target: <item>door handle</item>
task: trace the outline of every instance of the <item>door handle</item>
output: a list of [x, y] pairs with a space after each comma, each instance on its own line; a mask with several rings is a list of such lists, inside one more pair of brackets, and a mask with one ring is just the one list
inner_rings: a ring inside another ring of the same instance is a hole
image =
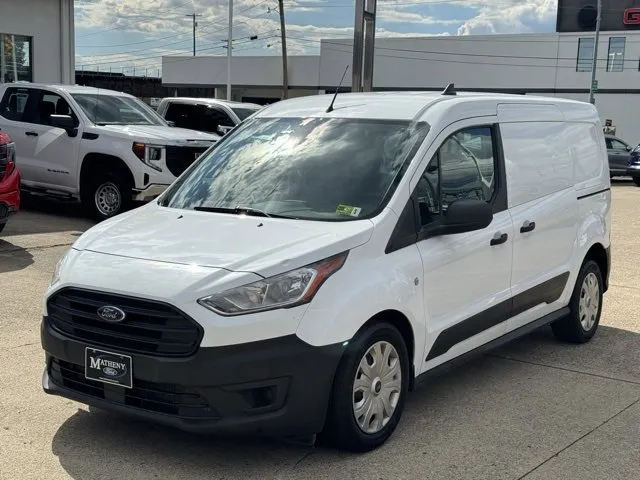
[[508, 238], [508, 234], [507, 233], [503, 233], [497, 232], [491, 240], [489, 245], [493, 246], [502, 244], [506, 242]]
[[24, 133], [26, 134], [24, 135], [31, 136], [37, 137], [38, 135], [38, 133], [33, 131], [29, 131]]
[[527, 220], [526, 220], [521, 227], [520, 230], [521, 233], [525, 233], [530, 232], [534, 230], [536, 225], [535, 222], [531, 222]]

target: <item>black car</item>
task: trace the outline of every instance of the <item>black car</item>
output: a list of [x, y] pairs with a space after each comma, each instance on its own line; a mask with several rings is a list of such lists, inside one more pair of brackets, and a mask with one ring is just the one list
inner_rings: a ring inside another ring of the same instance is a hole
[[[618, 138], [611, 135], [606, 135], [605, 139], [608, 157], [610, 172], [611, 177], [628, 175], [627, 171], [631, 153], [633, 149], [630, 145]], [[637, 171], [640, 175], [640, 170]]]
[[632, 177], [634, 182], [638, 186], [640, 186], [640, 144], [632, 150], [630, 154], [626, 172], [627, 175]]

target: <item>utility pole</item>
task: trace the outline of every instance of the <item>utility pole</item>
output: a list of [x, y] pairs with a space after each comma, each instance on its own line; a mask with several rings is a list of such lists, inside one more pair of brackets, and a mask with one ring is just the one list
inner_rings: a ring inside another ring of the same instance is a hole
[[196, 56], [196, 28], [198, 25], [195, 17], [199, 17], [203, 15], [194, 13], [190, 14], [184, 16], [189, 17], [193, 18], [192, 19], [193, 29], [193, 56]]
[[353, 50], [352, 89], [353, 92], [372, 91], [373, 87], [374, 50], [375, 36], [375, 24], [377, 0], [355, 0], [355, 16]]
[[232, 37], [233, 15], [233, 0], [229, 0], [228, 28], [227, 55], [227, 88], [226, 86], [227, 94], [227, 99], [229, 102], [232, 98], [231, 93], [231, 76], [232, 54]]
[[285, 26], [284, 7], [283, 0], [278, 0], [278, 7], [279, 11], [280, 23], [282, 51], [282, 64], [283, 74], [282, 72], [283, 89], [282, 98], [287, 100], [288, 96], [288, 70], [287, 57], [286, 34]]
[[595, 100], [594, 95], [595, 91], [597, 63], [598, 47], [600, 30], [601, 18], [602, 4], [602, 0], [597, 0], [597, 14], [593, 57], [592, 63], [591, 82], [590, 89], [589, 100], [591, 104], [595, 104]]

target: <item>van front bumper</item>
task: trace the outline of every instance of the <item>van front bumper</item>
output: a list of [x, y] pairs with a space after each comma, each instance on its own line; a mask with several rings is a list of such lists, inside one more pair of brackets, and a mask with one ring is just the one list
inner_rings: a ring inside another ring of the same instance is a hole
[[51, 327], [45, 317], [41, 326], [41, 341], [46, 354], [46, 366], [42, 380], [43, 388], [46, 393], [60, 396], [93, 406], [193, 432], [223, 434], [278, 436], [306, 435], [320, 432], [323, 428], [335, 373], [344, 348], [341, 344], [318, 347], [311, 346], [294, 335], [239, 345], [199, 349], [189, 357], [171, 358], [125, 353], [132, 357], [133, 388], [107, 384], [86, 379], [84, 373], [85, 347], [113, 350], [67, 338]]

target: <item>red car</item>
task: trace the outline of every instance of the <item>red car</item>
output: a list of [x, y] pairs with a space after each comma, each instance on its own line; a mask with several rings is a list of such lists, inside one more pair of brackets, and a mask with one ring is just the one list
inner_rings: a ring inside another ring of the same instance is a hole
[[10, 137], [6, 134], [0, 131], [0, 233], [4, 228], [9, 216], [17, 212], [20, 205], [20, 175], [15, 163], [15, 145]]

